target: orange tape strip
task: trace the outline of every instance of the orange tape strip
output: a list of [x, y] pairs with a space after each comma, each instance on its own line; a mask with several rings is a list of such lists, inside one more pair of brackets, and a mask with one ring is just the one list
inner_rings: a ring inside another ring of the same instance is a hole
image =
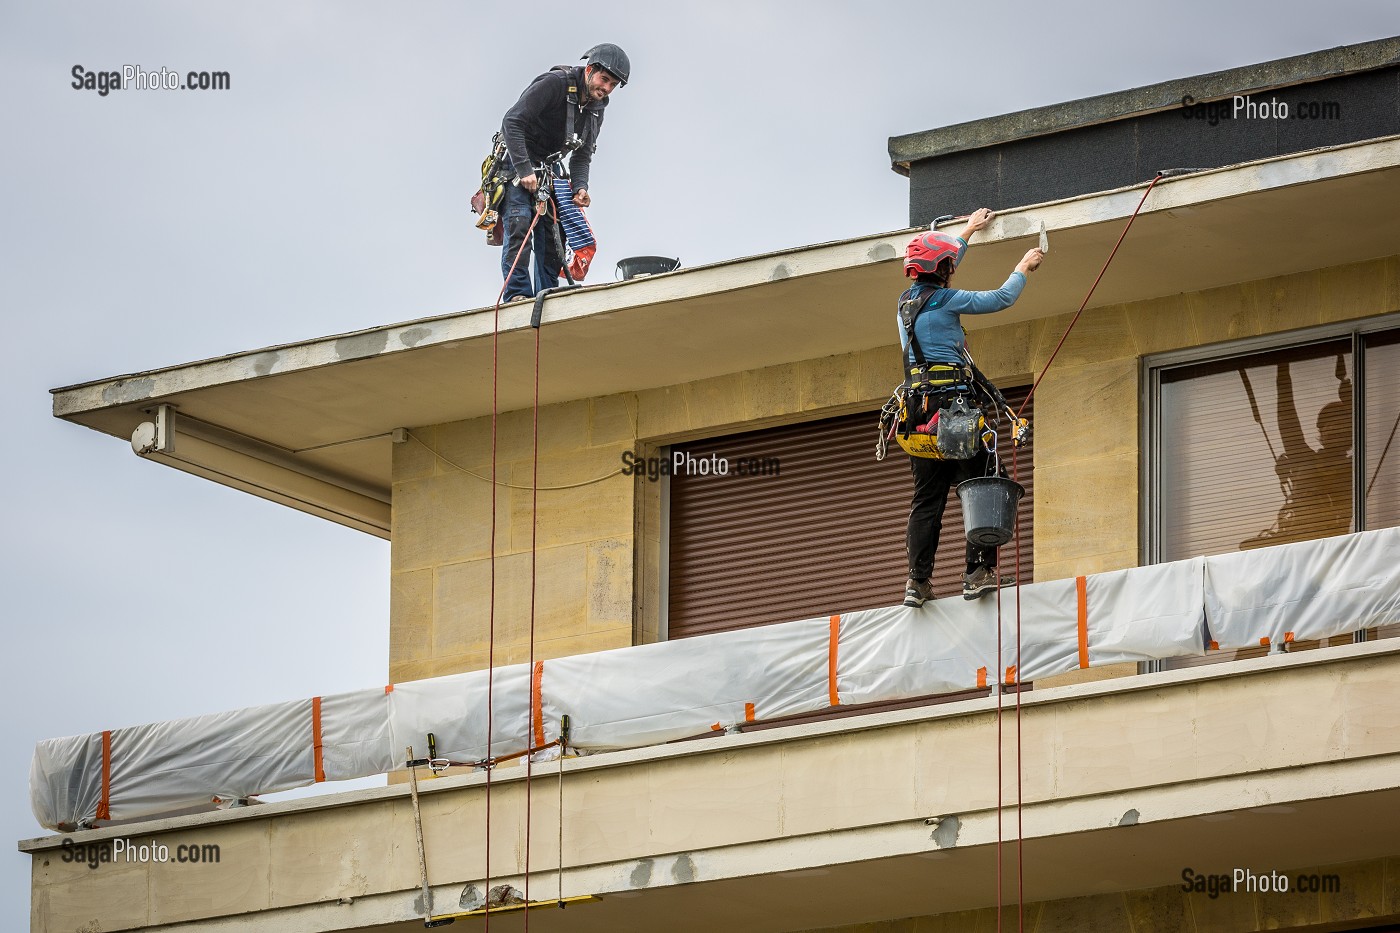
[[831, 615], [830, 620], [830, 627], [828, 661], [829, 706], [840, 706], [837, 686], [837, 670], [840, 615]]
[[102, 773], [101, 794], [95, 817], [100, 820], [110, 820], [110, 782], [111, 760], [111, 731], [103, 731], [102, 736]]
[[1293, 632], [1286, 632], [1284, 639], [1285, 643], [1291, 643], [1295, 641], [1295, 636]]
[[983, 688], [987, 687], [987, 667], [980, 667], [977, 672], [977, 688]]
[[314, 781], [323, 783], [326, 779], [324, 771], [322, 739], [322, 718], [321, 714], [322, 698], [318, 696], [312, 699], [312, 719], [314, 770]]
[[1209, 644], [1210, 650], [1219, 650], [1219, 646], [1218, 641], [1212, 640]]
[[392, 693], [394, 688], [394, 684], [389, 684], [385, 686], [384, 691], [386, 695]]
[[1267, 647], [1270, 645], [1270, 639], [1267, 637], [1261, 637], [1259, 640], [1260, 646]]
[[720, 723], [716, 722], [710, 727], [712, 731], [723, 731], [723, 727]]
[[745, 704], [745, 722], [754, 722], [756, 717], [755, 712], [755, 704], [751, 702]]
[[1077, 576], [1076, 582], [1078, 622], [1078, 633], [1079, 665], [1081, 669], [1088, 669], [1089, 663], [1087, 625], [1087, 580], [1085, 576]]
[[544, 669], [544, 661], [536, 661], [532, 681], [532, 718], [534, 722], [535, 743], [537, 747], [545, 744], [542, 711], [542, 684]]
[[1016, 682], [1016, 673], [1017, 669], [1015, 665], [1006, 668], [1005, 681], [1005, 685], [1014, 685]]

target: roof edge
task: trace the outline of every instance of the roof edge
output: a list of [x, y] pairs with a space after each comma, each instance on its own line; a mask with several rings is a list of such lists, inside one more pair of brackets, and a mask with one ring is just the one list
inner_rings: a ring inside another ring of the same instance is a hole
[[907, 176], [911, 162], [1149, 114], [1182, 106], [1182, 98], [1188, 94], [1200, 103], [1244, 93], [1251, 93], [1400, 65], [1400, 36], [1395, 36], [1119, 91], [888, 138], [888, 152], [893, 171]]
[[[83, 416], [100, 410], [173, 399], [182, 393], [255, 379], [489, 337], [495, 327], [489, 307], [371, 328], [347, 334], [317, 338], [50, 389], [54, 417], [83, 423]], [[545, 309], [548, 324], [599, 314], [628, 311], [705, 295], [723, 293], [864, 264], [896, 261], [910, 233], [924, 227], [911, 227], [718, 262], [622, 283], [599, 284], [550, 298]], [[1267, 181], [1251, 175], [1254, 187], [1286, 187], [1326, 177], [1359, 174], [1400, 165], [1400, 134], [1219, 167], [1165, 180], [1157, 189], [1165, 200], [1152, 210], [1234, 195], [1232, 177], [1268, 165]], [[1132, 185], [1002, 210], [985, 235], [985, 244], [1029, 235], [1040, 220], [1061, 227], [1087, 225], [1129, 216], [1147, 179]], [[516, 302], [501, 307], [500, 333], [530, 330], [531, 302]], [[1166, 195], [1178, 185], [1185, 185], [1180, 195]]]

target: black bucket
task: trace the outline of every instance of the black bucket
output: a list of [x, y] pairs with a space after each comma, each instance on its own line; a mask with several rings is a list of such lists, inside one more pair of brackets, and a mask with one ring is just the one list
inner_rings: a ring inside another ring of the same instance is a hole
[[962, 504], [967, 540], [977, 547], [1000, 547], [1013, 537], [1018, 504], [1025, 490], [1019, 483], [998, 476], [986, 476], [970, 479], [958, 485], [957, 494]]
[[657, 256], [638, 256], [621, 259], [616, 263], [616, 274], [624, 281], [642, 275], [651, 275], [675, 271], [680, 265], [680, 259], [676, 259]]

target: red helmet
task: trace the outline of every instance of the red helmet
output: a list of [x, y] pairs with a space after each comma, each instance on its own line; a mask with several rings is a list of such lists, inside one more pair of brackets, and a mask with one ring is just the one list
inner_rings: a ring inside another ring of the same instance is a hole
[[961, 247], [960, 240], [947, 234], [935, 232], [927, 232], [917, 235], [907, 246], [904, 268], [906, 277], [915, 277], [920, 274], [937, 274], [939, 265], [945, 260], [955, 259]]

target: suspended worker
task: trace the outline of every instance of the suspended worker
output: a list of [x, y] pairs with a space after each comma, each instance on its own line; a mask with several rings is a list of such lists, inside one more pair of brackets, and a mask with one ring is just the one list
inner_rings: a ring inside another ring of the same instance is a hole
[[558, 285], [563, 256], [556, 255], [555, 229], [545, 222], [537, 223], [530, 244], [526, 242], [549, 159], [567, 157], [573, 204], [581, 209], [590, 205], [590, 165], [611, 93], [630, 79], [630, 60], [619, 46], [606, 43], [594, 46], [583, 55], [584, 66], [557, 66], [534, 79], [502, 119], [501, 138], [507, 155], [503, 162], [511, 177], [505, 188], [499, 215], [504, 226], [502, 272], [507, 279], [502, 300], [533, 296], [540, 290]]
[[[1027, 252], [1000, 288], [992, 291], [964, 291], [949, 285], [973, 235], [987, 226], [995, 214], [984, 207], [972, 213], [959, 237], [931, 231], [915, 237], [906, 248], [905, 275], [916, 280], [899, 298], [899, 323], [906, 378], [903, 386], [905, 421], [898, 430], [937, 433], [941, 451], [915, 455], [908, 444], [914, 487], [907, 533], [909, 575], [903, 605], [916, 608], [932, 597], [931, 576], [949, 490], [959, 482], [989, 473], [990, 456], [985, 443], [974, 381], [981, 378], [966, 353], [960, 315], [993, 313], [1011, 307], [1025, 288], [1027, 274], [1038, 268], [1044, 257], [1039, 248]], [[967, 544], [962, 596], [973, 600], [1014, 581], [1006, 576], [998, 581], [996, 549]], [[961, 449], [950, 450], [953, 425], [962, 416], [971, 428]], [[982, 394], [1001, 395], [984, 382]], [[941, 432], [936, 421], [941, 414], [948, 423]]]

